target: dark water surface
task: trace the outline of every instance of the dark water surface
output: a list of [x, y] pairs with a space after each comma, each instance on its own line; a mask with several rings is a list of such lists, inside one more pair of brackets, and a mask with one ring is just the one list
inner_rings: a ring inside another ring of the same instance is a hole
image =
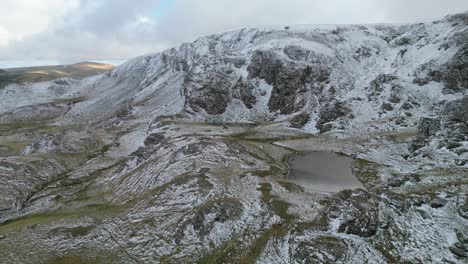
[[345, 189], [349, 189], [364, 188], [361, 182], [353, 175], [351, 167], [353, 160], [352, 158], [331, 152], [308, 152], [304, 153], [300, 153], [292, 157], [292, 160], [289, 161], [290, 165], [290, 180], [295, 183], [309, 190], [319, 192], [338, 192]]

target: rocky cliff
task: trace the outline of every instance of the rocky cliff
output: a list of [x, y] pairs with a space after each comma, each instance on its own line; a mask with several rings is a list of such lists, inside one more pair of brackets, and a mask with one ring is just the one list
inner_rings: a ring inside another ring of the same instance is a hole
[[[81, 80], [66, 78], [46, 82], [8, 85], [0, 90], [0, 258], [6, 263], [246, 263], [463, 263], [466, 259], [468, 215], [468, 142], [468, 12], [431, 22], [399, 25], [341, 25], [252, 28], [207, 36], [166, 51], [135, 58], [106, 73]], [[352, 170], [366, 188], [332, 193], [311, 192], [290, 181], [288, 159], [296, 151], [334, 151], [355, 158]]]

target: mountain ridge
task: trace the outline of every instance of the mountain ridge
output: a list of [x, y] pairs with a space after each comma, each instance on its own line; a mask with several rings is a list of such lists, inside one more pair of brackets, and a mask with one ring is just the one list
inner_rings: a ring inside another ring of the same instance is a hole
[[[207, 36], [165, 51], [137, 57], [105, 73], [80, 80], [65, 78], [46, 82], [8, 85], [0, 91], [0, 176], [6, 181], [0, 188], [0, 255], [5, 263], [51, 262], [148, 263], [362, 263], [423, 263], [440, 262], [463, 263], [467, 253], [460, 247], [467, 244], [468, 197], [467, 193], [468, 127], [468, 16], [467, 12], [432, 22], [401, 25], [304, 26], [272, 29], [245, 29]], [[332, 193], [311, 191], [292, 180], [290, 158], [309, 151], [335, 152], [353, 159], [351, 170], [364, 187]]]

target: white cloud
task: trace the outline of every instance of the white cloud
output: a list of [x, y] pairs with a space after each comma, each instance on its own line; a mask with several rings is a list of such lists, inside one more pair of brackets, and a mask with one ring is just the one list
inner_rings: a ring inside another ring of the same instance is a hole
[[39, 1], [35, 0], [2, 0], [0, 11], [0, 24], [4, 30], [8, 31], [11, 39], [20, 39], [34, 33], [42, 32], [48, 29], [51, 22], [72, 10], [76, 10], [79, 6], [79, 0], [43, 0]]
[[0, 48], [3, 47], [4, 47], [8, 46], [9, 38], [9, 32], [5, 29], [2, 27], [0, 27]]

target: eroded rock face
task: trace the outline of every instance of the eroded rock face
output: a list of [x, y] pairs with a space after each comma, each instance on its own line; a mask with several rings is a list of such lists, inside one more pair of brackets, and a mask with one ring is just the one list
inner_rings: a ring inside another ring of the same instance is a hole
[[363, 190], [360, 189], [356, 190], [345, 190], [338, 193], [329, 200], [327, 205], [318, 217], [317, 219], [321, 224], [326, 223], [325, 227], [329, 229], [336, 225], [338, 227], [337, 231], [341, 233], [352, 234], [364, 237], [371, 237], [376, 233], [378, 226], [378, 214], [379, 216], [378, 202], [373, 198], [371, 194]]
[[201, 109], [205, 110], [208, 114], [215, 115], [224, 113], [231, 99], [229, 95], [230, 82], [226, 75], [222, 73], [213, 73], [205, 79], [200, 80], [200, 79], [195, 80], [188, 77], [186, 83], [186, 89], [190, 91], [189, 96], [188, 102], [195, 111]]
[[[275, 29], [247, 29], [208, 36], [166, 51], [137, 58], [103, 75], [87, 80], [12, 86], [0, 89], [0, 223], [0, 258], [2, 263], [47, 262], [53, 256], [68, 263], [77, 255], [75, 262], [150, 263], [275, 263], [283, 261], [302, 263], [406, 263], [456, 263], [461, 259], [449, 252], [449, 246], [460, 249], [466, 238], [450, 245], [442, 243], [454, 229], [464, 230], [468, 208], [462, 192], [466, 186], [466, 100], [463, 96], [464, 72], [463, 34], [467, 15], [456, 18], [411, 25], [379, 25], [316, 27], [305, 26]], [[367, 190], [349, 190], [333, 194], [314, 191], [289, 182], [286, 159], [291, 153], [290, 147], [342, 152], [357, 158], [352, 167]], [[26, 116], [35, 124], [15, 124]], [[415, 138], [410, 147], [413, 153], [406, 153], [405, 146]], [[418, 65], [422, 54], [426, 65]], [[444, 85], [449, 93], [439, 93]], [[330, 135], [317, 135], [317, 129]], [[419, 124], [418, 134], [412, 129]], [[438, 53], [433, 45], [441, 45]], [[433, 53], [426, 53], [428, 44]]]
[[317, 123], [317, 127], [322, 133], [327, 131], [332, 128], [331, 127], [326, 125], [328, 124], [327, 123], [337, 120], [337, 119], [346, 115], [350, 113], [351, 110], [346, 106], [344, 102], [336, 102], [333, 104], [328, 104], [324, 106], [320, 112], [319, 119]]
[[[267, 51], [257, 50], [253, 53], [251, 62], [247, 69], [249, 73], [249, 78], [258, 78], [263, 79], [269, 84], [274, 86], [268, 104], [269, 109], [273, 112], [278, 111], [282, 114], [290, 114], [298, 111], [305, 106], [307, 98], [305, 94], [309, 91], [311, 82], [316, 82], [320, 83], [328, 80], [330, 72], [325, 65], [318, 64], [314, 65], [305, 65], [289, 61], [283, 60], [280, 55], [273, 51]], [[302, 49], [295, 52], [289, 51], [291, 56], [295, 58], [302, 58], [307, 53]]]
[[468, 45], [466, 44], [468, 40], [468, 33], [466, 30], [463, 32], [458, 34], [455, 39], [455, 43], [448, 44], [444, 44], [444, 50], [454, 45], [457, 49], [457, 52], [448, 62], [441, 65], [435, 65], [430, 62], [422, 65], [420, 69], [427, 74], [425, 77], [418, 77], [413, 81], [421, 85], [427, 85], [430, 81], [441, 82], [444, 84], [444, 92], [449, 93], [456, 93], [465, 91], [468, 87]]
[[[468, 45], [465, 44], [456, 54], [452, 60], [446, 65], [446, 69], [442, 73], [442, 79], [445, 85], [445, 90], [451, 92], [459, 92], [468, 89]], [[468, 40], [468, 31], [463, 39], [466, 43]]]
[[445, 107], [444, 112], [448, 119], [449, 119], [456, 122], [468, 122], [468, 96], [466, 96], [461, 99], [452, 101], [446, 104]]
[[371, 93], [372, 92], [376, 93], [378, 94], [382, 92], [384, 88], [384, 85], [389, 83], [396, 79], [397, 79], [397, 77], [391, 74], [379, 74], [370, 84]]
[[243, 103], [250, 110], [257, 101], [256, 97], [253, 93], [254, 88], [255, 89], [254, 85], [250, 82], [242, 80], [244, 78], [240, 78], [233, 88], [233, 98], [240, 99]]
[[284, 46], [283, 52], [287, 55], [289, 59], [298, 61], [303, 60], [307, 60], [309, 56], [311, 53], [311, 51], [304, 48], [300, 46], [296, 45], [289, 45], [285, 47]]
[[434, 136], [440, 129], [440, 120], [431, 118], [421, 118], [418, 124], [418, 131], [419, 135], [425, 138], [432, 136]]

